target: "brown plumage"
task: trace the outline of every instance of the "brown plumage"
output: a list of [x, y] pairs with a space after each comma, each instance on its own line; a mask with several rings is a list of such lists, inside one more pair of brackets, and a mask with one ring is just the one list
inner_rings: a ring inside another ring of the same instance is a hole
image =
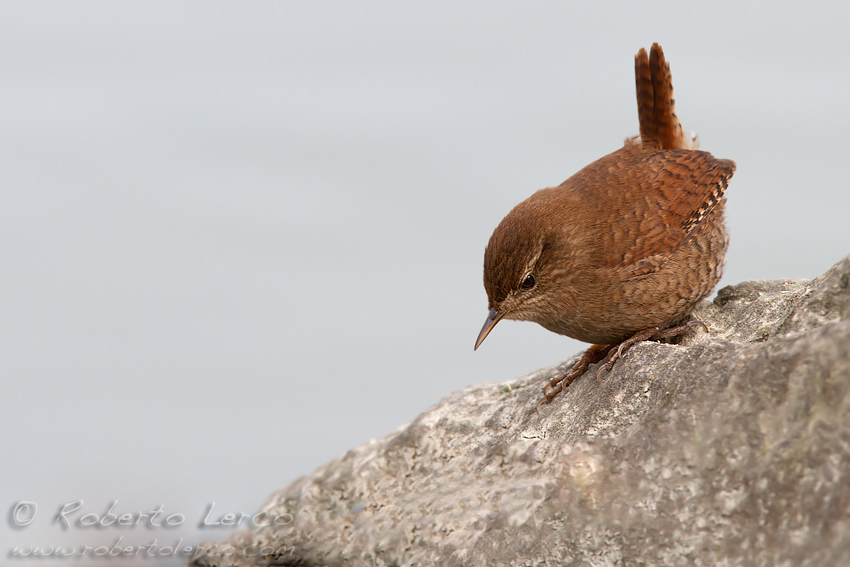
[[623, 345], [612, 353], [607, 368], [635, 341], [683, 333], [686, 327], [669, 327], [684, 320], [698, 302], [708, 295], [721, 278], [728, 241], [724, 224], [724, 193], [735, 170], [735, 163], [692, 148], [696, 139], [685, 136], [675, 112], [671, 74], [660, 46], [654, 44], [649, 55], [641, 48], [635, 60], [640, 138], [632, 138], [620, 149], [588, 165], [557, 187], [542, 189], [515, 207], [496, 228], [484, 253], [484, 283], [491, 311], [476, 343], [476, 349], [500, 319], [531, 320], [554, 332], [595, 344], [570, 373], [547, 384], [543, 401], [547, 401], [613, 348], [605, 345]]

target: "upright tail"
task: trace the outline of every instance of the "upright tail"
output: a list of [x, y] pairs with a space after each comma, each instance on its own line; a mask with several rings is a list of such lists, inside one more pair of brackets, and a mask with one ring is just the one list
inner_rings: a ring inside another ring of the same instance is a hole
[[662, 149], [696, 149], [699, 144], [695, 135], [685, 136], [675, 110], [675, 104], [670, 67], [665, 58], [661, 47], [654, 42], [649, 55], [642, 47], [635, 57], [636, 91], [641, 140], [645, 143], [651, 140], [660, 145]]

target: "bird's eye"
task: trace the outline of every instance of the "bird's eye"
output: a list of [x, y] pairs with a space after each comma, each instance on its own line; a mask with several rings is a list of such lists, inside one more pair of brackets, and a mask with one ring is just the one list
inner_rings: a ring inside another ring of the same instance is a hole
[[522, 282], [520, 286], [522, 290], [529, 290], [535, 286], [536, 280], [532, 274], [528, 274]]

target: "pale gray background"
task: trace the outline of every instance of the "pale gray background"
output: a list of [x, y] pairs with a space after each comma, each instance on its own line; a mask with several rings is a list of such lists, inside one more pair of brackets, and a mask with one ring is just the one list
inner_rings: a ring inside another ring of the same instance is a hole
[[[27, 1], [0, 4], [0, 347], [3, 514], [19, 499], [39, 502], [39, 517], [24, 531], [0, 527], [0, 563], [12, 545], [130, 541], [222, 538], [229, 530], [195, 529], [209, 502], [222, 512], [254, 512], [268, 494], [352, 447], [392, 431], [453, 390], [484, 381], [501, 381], [559, 362], [583, 347], [528, 323], [502, 322], [476, 354], [471, 348], [487, 311], [481, 277], [483, 249], [492, 230], [512, 206], [540, 187], [557, 184], [637, 131], [632, 55], [659, 40], [673, 66], [679, 117], [701, 135], [702, 148], [739, 164], [727, 196], [732, 243], [723, 285], [747, 279], [806, 278], [820, 274], [850, 251], [847, 175], [850, 121], [850, 18], [846, 9], [788, 3], [618, 6], [605, 3], [285, 3], [155, 2], [47, 3]], [[159, 506], [187, 517], [178, 530], [61, 530], [49, 520], [62, 503], [85, 499], [84, 512], [102, 513], [113, 499], [122, 513]]]

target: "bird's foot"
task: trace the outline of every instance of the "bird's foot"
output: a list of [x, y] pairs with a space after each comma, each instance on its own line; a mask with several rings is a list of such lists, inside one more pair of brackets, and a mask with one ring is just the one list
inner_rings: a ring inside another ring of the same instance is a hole
[[544, 394], [537, 404], [536, 410], [539, 414], [539, 408], [542, 404], [551, 402], [556, 396], [586, 371], [589, 365], [603, 360], [615, 345], [606, 345], [594, 344], [586, 350], [582, 356], [568, 372], [551, 380], [544, 386], [543, 391]]
[[597, 382], [602, 371], [610, 371], [613, 367], [617, 360], [621, 359], [630, 348], [635, 344], [642, 341], [669, 338], [682, 335], [689, 331], [691, 327], [700, 326], [708, 333], [708, 327], [699, 320], [693, 319], [681, 325], [668, 328], [656, 327], [646, 329], [637, 333], [628, 339], [619, 344], [615, 350], [611, 354], [605, 364], [601, 365], [597, 371], [596, 376]]
[[602, 361], [608, 355], [608, 360], [596, 371], [596, 379], [598, 380], [603, 371], [610, 371], [616, 362], [624, 356], [631, 346], [642, 341], [676, 337], [684, 334], [694, 327], [700, 326], [708, 333], [708, 327], [699, 320], [693, 319], [684, 324], [668, 328], [658, 327], [649, 328], [641, 331], [621, 343], [609, 345], [594, 344], [584, 352], [581, 357], [568, 372], [549, 381], [543, 388], [543, 396], [537, 403], [536, 410], [539, 414], [540, 406], [550, 402], [580, 376], [585, 373], [590, 365]]

